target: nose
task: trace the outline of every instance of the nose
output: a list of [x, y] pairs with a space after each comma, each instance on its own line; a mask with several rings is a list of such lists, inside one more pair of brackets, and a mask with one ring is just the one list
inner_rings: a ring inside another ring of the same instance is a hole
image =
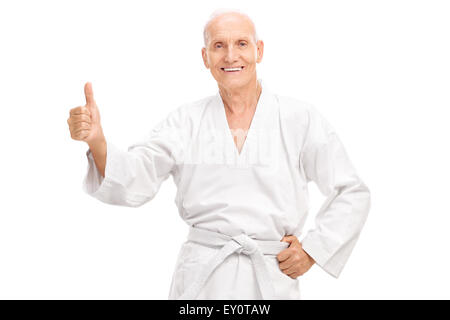
[[237, 49], [233, 48], [235, 47], [231, 45], [231, 46], [228, 47], [227, 52], [225, 58], [225, 62], [230, 64], [236, 61], [237, 61], [238, 54]]

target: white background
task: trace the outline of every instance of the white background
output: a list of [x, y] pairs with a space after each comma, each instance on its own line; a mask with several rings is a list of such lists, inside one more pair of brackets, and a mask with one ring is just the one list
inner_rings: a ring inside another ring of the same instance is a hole
[[[335, 127], [353, 163], [372, 194], [372, 207], [365, 228], [340, 278], [336, 280], [316, 265], [300, 279], [303, 299], [448, 299], [450, 282], [450, 207], [448, 201], [449, 182], [450, 34], [450, 5], [448, 1], [185, 1], [1, 1], [0, 6], [0, 96], [1, 113], [0, 202], [0, 299], [167, 299], [172, 274], [179, 248], [187, 233], [187, 227], [178, 215], [174, 201], [176, 188], [171, 177], [164, 183], [155, 199], [138, 209], [106, 205], [82, 192], [81, 184], [87, 168], [86, 143], [71, 140], [66, 120], [71, 108], [84, 104], [83, 84], [91, 80], [107, 139], [124, 149], [181, 104], [216, 93], [217, 85], [201, 59], [203, 25], [212, 11], [222, 7], [240, 8], [250, 14], [265, 45], [264, 59], [258, 67], [258, 76], [266, 81], [273, 92], [298, 98], [314, 104]], [[324, 199], [315, 185], [310, 184], [312, 207], [306, 230], [313, 227], [313, 218]]]

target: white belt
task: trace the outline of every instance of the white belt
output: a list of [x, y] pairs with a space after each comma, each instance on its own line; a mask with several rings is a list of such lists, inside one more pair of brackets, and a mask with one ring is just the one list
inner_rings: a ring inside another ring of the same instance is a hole
[[191, 227], [188, 236], [188, 240], [207, 246], [221, 246], [221, 248], [198, 273], [197, 277], [190, 287], [188, 287], [182, 295], [177, 299], [186, 300], [191, 300], [196, 298], [211, 274], [227, 257], [234, 253], [241, 253], [249, 256], [251, 259], [261, 294], [263, 300], [272, 300], [276, 299], [275, 292], [264, 258], [264, 254], [269, 255], [276, 255], [281, 251], [290, 245], [286, 242], [277, 241], [257, 240], [252, 239], [245, 234], [241, 234], [236, 236], [231, 237], [223, 234], [202, 229]]

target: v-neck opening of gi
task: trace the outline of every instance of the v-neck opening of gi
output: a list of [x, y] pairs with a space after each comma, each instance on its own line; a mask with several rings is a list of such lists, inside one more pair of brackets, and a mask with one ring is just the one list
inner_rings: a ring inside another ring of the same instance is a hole
[[221, 96], [219, 91], [217, 95], [219, 101], [219, 105], [221, 109], [221, 113], [222, 123], [224, 126], [224, 128], [228, 130], [227, 136], [230, 136], [225, 140], [231, 141], [233, 148], [235, 157], [240, 160], [247, 151], [247, 147], [248, 141], [254, 133], [254, 129], [257, 125], [258, 120], [262, 111], [261, 110], [264, 103], [263, 99], [264, 99], [266, 92], [262, 80], [258, 78], [261, 88], [261, 92], [257, 103], [256, 108], [249, 126], [249, 128], [240, 152], [239, 153], [238, 147], [235, 142], [231, 129], [228, 122], [224, 104]]

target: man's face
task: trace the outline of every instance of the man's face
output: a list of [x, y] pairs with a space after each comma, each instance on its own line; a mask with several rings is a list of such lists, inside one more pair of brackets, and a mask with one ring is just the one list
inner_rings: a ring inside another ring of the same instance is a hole
[[259, 63], [262, 59], [264, 43], [261, 40], [256, 43], [254, 37], [255, 32], [253, 23], [247, 17], [233, 13], [229, 13], [218, 17], [211, 21], [207, 29], [209, 35], [207, 44], [202, 50], [202, 55], [205, 66], [210, 69], [213, 76], [220, 86], [230, 89], [235, 89], [246, 85], [251, 81], [256, 80], [256, 63]]

